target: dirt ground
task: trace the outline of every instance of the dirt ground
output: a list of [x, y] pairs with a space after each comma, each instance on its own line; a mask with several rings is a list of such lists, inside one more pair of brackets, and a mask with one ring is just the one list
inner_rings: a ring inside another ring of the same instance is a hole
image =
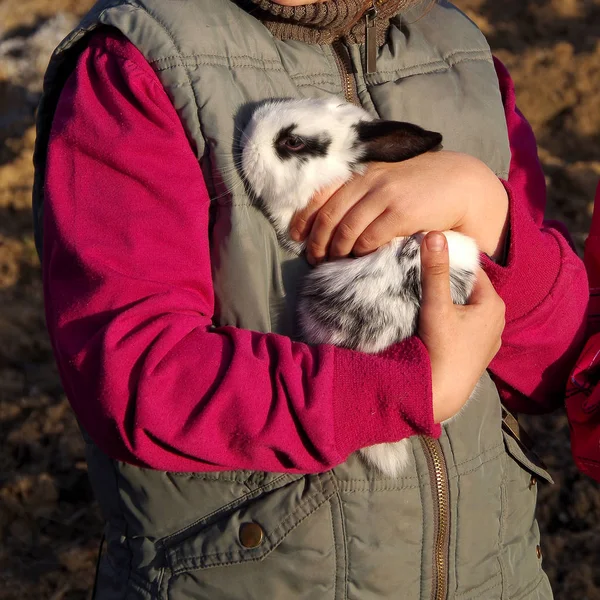
[[[81, 439], [58, 380], [44, 326], [40, 271], [33, 244], [30, 213], [31, 155], [34, 137], [33, 116], [48, 55], [75, 20], [92, 2], [88, 0], [1, 0], [0, 11], [0, 600], [34, 599], [77, 600], [88, 599], [102, 524], [89, 489]], [[482, 28], [495, 52], [510, 69], [516, 83], [519, 104], [536, 131], [549, 186], [548, 216], [566, 222], [580, 251], [589, 225], [591, 202], [600, 171], [600, 0], [461, 0], [456, 3]], [[577, 473], [570, 457], [567, 422], [562, 413], [530, 421], [529, 430], [539, 442], [539, 449], [557, 483], [540, 489], [539, 519], [543, 534], [544, 563], [559, 600], [600, 600], [600, 487]]]

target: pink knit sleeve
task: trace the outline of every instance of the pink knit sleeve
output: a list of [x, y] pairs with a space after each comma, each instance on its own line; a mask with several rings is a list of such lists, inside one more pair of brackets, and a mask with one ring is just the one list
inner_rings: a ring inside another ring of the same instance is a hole
[[536, 141], [530, 126], [516, 107], [514, 85], [505, 67], [496, 60], [496, 68], [503, 97], [512, 158], [508, 180], [504, 183], [510, 199], [510, 240], [505, 267], [488, 261], [484, 265], [497, 291], [506, 304], [506, 325], [501, 349], [489, 368], [506, 405], [514, 411], [532, 413], [550, 410], [562, 402], [569, 373], [582, 347], [588, 298], [587, 280], [583, 264], [573, 249], [561, 224], [543, 221], [546, 199], [545, 177], [538, 159]]
[[95, 35], [63, 90], [53, 125], [48, 158], [43, 269], [48, 327], [64, 387], [79, 420], [101, 449], [114, 458], [162, 470], [201, 471], [244, 468], [274, 471], [315, 472], [331, 468], [360, 447], [420, 434], [439, 435], [439, 427], [433, 423], [430, 366], [426, 350], [417, 338], [410, 339], [384, 356], [369, 356], [328, 346], [311, 347], [274, 334], [264, 334], [232, 327], [212, 328], [213, 296], [208, 240], [209, 199], [198, 164], [172, 105], [152, 69], [132, 45], [113, 34]]

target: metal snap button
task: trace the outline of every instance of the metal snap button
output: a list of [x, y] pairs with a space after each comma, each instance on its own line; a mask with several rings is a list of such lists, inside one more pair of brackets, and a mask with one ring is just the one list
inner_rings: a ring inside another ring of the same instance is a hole
[[529, 487], [529, 489], [532, 489], [535, 485], [536, 487], [537, 482], [537, 478], [534, 476], [532, 476], [530, 480]]
[[264, 532], [261, 526], [257, 523], [249, 522], [241, 525], [239, 533], [239, 538], [242, 545], [243, 546], [248, 549], [252, 549], [261, 545], [264, 539]]

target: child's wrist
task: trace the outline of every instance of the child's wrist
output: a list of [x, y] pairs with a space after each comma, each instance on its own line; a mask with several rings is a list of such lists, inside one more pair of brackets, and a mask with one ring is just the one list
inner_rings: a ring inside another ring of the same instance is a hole
[[509, 218], [509, 200], [507, 192], [501, 181], [486, 167], [488, 177], [482, 180], [478, 176], [475, 191], [469, 195], [470, 205], [464, 223], [460, 228], [461, 232], [475, 239], [481, 252], [485, 253], [495, 262], [500, 262], [505, 255], [505, 247], [508, 238]]

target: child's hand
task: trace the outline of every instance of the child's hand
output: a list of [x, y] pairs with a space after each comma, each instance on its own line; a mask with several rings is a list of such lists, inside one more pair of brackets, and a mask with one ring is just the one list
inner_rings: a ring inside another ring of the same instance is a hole
[[[421, 248], [422, 278], [423, 293], [419, 324], [419, 334], [429, 353], [431, 365], [434, 420], [439, 423], [457, 414], [472, 393], [479, 379], [501, 347], [501, 337], [504, 327], [505, 310], [503, 301], [496, 293], [486, 274], [480, 269], [477, 283], [467, 306], [453, 305], [450, 293], [448, 251], [445, 237], [435, 231], [426, 236]], [[436, 250], [434, 246], [437, 240], [442, 248]]]
[[401, 163], [371, 163], [364, 175], [355, 177], [344, 186], [318, 192], [307, 207], [295, 215], [291, 225], [291, 237], [298, 241], [306, 239], [307, 258], [314, 265], [328, 257], [334, 259], [352, 254], [359, 256], [370, 253], [396, 237], [431, 230], [457, 230], [475, 239], [481, 251], [494, 258], [502, 254], [508, 215], [508, 198], [503, 185], [491, 170], [482, 162], [468, 155], [453, 152], [442, 151], [434, 153], [427, 153]]

